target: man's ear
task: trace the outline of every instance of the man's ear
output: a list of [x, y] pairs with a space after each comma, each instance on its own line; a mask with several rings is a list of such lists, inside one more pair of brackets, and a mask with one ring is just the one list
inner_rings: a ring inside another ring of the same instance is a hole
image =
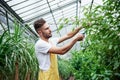
[[38, 34], [41, 35], [42, 34], [41, 30], [38, 30]]

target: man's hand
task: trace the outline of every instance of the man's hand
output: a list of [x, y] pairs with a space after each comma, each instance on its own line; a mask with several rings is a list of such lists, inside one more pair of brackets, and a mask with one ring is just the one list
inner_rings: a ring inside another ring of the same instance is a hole
[[77, 34], [75, 37], [76, 40], [79, 41], [83, 40], [84, 36], [83, 34]]
[[68, 33], [60, 38], [59, 39], [58, 43], [60, 43], [66, 40], [71, 38], [79, 32], [82, 28], [83, 27], [76, 27], [74, 30]]
[[74, 29], [78, 31], [79, 31], [84, 27], [81, 26], [79, 26]]

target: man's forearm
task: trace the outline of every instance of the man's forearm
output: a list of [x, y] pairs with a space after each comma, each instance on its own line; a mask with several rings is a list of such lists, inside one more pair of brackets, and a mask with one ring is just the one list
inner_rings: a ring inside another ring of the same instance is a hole
[[84, 36], [81, 34], [79, 34], [75, 36], [72, 41], [65, 45], [61, 47], [52, 46], [49, 50], [48, 52], [51, 53], [60, 54], [64, 54], [70, 50], [77, 41], [79, 41], [83, 40]]
[[70, 50], [77, 41], [79, 39], [74, 39], [69, 43], [67, 44], [62, 47], [58, 47], [54, 46], [51, 47], [48, 52], [50, 53], [59, 54], [63, 55], [64, 54]]
[[60, 43], [66, 40], [71, 38], [78, 33], [81, 28], [82, 30], [82, 27], [79, 27], [77, 28], [73, 31], [72, 31], [61, 37], [59, 39], [58, 43]]
[[73, 39], [71, 42], [62, 47], [63, 54], [64, 54], [70, 50], [77, 41], [77, 39]]

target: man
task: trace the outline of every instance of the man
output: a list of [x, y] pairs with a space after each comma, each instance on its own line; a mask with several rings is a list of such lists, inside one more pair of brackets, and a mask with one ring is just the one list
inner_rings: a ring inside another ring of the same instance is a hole
[[[58, 38], [51, 38], [50, 40], [50, 37], [52, 37], [51, 31], [49, 26], [44, 19], [40, 18], [42, 19], [40, 19], [36, 21], [35, 20], [34, 27], [36, 31], [40, 37], [40, 39], [36, 42], [35, 46], [35, 50], [39, 65], [39, 69], [40, 68], [38, 80], [59, 80], [59, 75], [58, 71], [57, 58], [56, 54], [64, 55], [62, 54], [64, 54], [72, 48], [74, 44], [78, 41], [83, 40], [84, 36], [81, 34], [77, 34], [81, 28], [77, 28], [73, 31], [70, 32], [62, 37]], [[56, 44], [63, 42], [63, 41], [73, 37], [76, 33], [77, 35], [71, 40], [72, 41], [62, 47], [57, 47]]]

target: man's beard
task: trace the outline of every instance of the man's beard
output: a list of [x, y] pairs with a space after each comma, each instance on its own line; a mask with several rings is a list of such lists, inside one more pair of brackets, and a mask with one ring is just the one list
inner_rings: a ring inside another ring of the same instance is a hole
[[43, 36], [48, 39], [53, 36], [51, 35], [53, 34], [44, 34], [43, 32]]

